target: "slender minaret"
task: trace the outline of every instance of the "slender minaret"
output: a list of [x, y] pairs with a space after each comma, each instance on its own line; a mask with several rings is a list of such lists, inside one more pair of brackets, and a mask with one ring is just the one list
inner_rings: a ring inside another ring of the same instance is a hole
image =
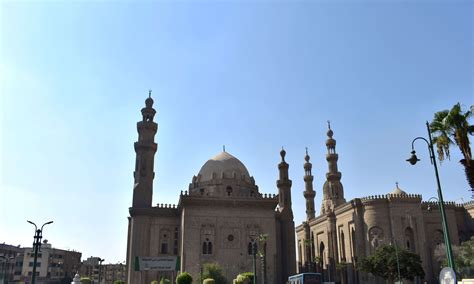
[[289, 165], [285, 161], [286, 151], [282, 148], [280, 153], [282, 160], [278, 166], [279, 172], [279, 179], [277, 182], [277, 186], [279, 190], [279, 208], [280, 212], [288, 211], [288, 213], [291, 213], [291, 217], [293, 217], [293, 214], [291, 206], [292, 205], [291, 200], [291, 191], [292, 181], [289, 179], [288, 172]]
[[136, 161], [134, 175], [134, 182], [133, 199], [132, 208], [139, 208], [152, 207], [152, 200], [154, 172], [154, 156], [157, 150], [157, 145], [154, 141], [154, 138], [157, 131], [157, 123], [153, 122], [153, 119], [156, 112], [153, 108], [153, 100], [151, 97], [151, 89], [149, 92], [149, 96], [145, 101], [145, 106], [141, 111], [143, 119], [137, 123], [138, 141], [134, 143], [134, 146], [136, 154]]
[[308, 150], [306, 147], [306, 152], [305, 159], [306, 163], [304, 165], [305, 174], [304, 177], [305, 187], [304, 196], [306, 200], [306, 209], [307, 221], [308, 221], [315, 218], [314, 199], [316, 194], [314, 190], [313, 189], [313, 177], [311, 172], [312, 168], [312, 164], [309, 162], [310, 158], [308, 154]]
[[289, 276], [296, 274], [296, 262], [295, 239], [295, 227], [293, 217], [291, 198], [291, 189], [292, 181], [289, 179], [288, 172], [289, 165], [285, 161], [286, 152], [283, 148], [280, 153], [282, 161], [278, 166], [279, 172], [279, 178], [277, 182], [279, 202], [278, 204], [279, 210], [278, 218], [279, 216], [280, 233], [278, 237], [280, 246], [280, 253], [279, 255], [281, 259], [280, 265], [282, 278], [277, 280], [280, 283], [285, 283]]
[[326, 181], [323, 186], [323, 197], [321, 209], [321, 214], [327, 214], [333, 212], [334, 208], [340, 205], [345, 203], [343, 187], [340, 181], [341, 179], [341, 174], [338, 170], [337, 163], [338, 159], [338, 155], [336, 152], [336, 140], [332, 138], [333, 136], [333, 132], [330, 127], [330, 123], [328, 120], [328, 130], [327, 134], [328, 138], [326, 142], [327, 150], [326, 160], [328, 161], [328, 171], [326, 174]]

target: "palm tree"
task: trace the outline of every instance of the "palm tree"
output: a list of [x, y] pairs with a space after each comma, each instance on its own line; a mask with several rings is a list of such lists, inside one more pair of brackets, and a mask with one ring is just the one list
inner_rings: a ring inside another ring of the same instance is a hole
[[438, 155], [440, 162], [446, 159], [450, 159], [450, 146], [456, 144], [465, 158], [459, 161], [464, 167], [467, 180], [473, 192], [474, 192], [474, 162], [471, 151], [470, 145], [469, 136], [474, 134], [474, 125], [470, 125], [468, 119], [474, 115], [474, 106], [471, 106], [470, 109], [465, 112], [462, 111], [460, 103], [458, 103], [453, 106], [451, 110], [445, 110], [435, 113], [434, 118], [430, 125], [431, 131], [434, 136], [433, 138], [433, 142], [436, 146]]

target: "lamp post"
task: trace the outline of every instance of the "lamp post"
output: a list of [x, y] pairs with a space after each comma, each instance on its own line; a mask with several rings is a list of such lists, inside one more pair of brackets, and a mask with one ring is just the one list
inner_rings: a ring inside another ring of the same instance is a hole
[[38, 229], [35, 223], [28, 220], [27, 221], [27, 222], [35, 226], [35, 231], [33, 247], [34, 249], [34, 259], [33, 266], [32, 279], [31, 283], [34, 284], [36, 283], [36, 274], [37, 256], [38, 252], [41, 245], [42, 234], [43, 228], [46, 225], [53, 223], [53, 221], [51, 221], [44, 223], [41, 227], [41, 229]]
[[14, 256], [10, 256], [8, 257], [5, 255], [0, 255], [0, 258], [2, 258], [4, 259], [3, 274], [3, 282], [4, 284], [8, 282], [7, 272], [9, 276], [10, 274], [10, 270], [11, 272], [10, 265], [15, 258]]
[[394, 237], [392, 237], [393, 242], [394, 244], [396, 257], [397, 267], [398, 280], [398, 284], [399, 284], [403, 283], [401, 281], [400, 264], [399, 260], [398, 249], [396, 241]]
[[101, 282], [101, 268], [102, 262], [106, 259], [103, 259], [99, 257], [98, 260], [99, 264], [98, 277], [98, 283], [100, 284]]
[[430, 127], [428, 122], [426, 122], [426, 125], [428, 133], [429, 141], [422, 137], [416, 137], [412, 142], [412, 148], [411, 157], [407, 160], [411, 165], [415, 165], [419, 160], [416, 155], [414, 148], [414, 142], [421, 139], [427, 143], [431, 161], [434, 167], [437, 185], [438, 200], [439, 204], [443, 230], [444, 238], [448, 260], [448, 266], [452, 268], [455, 272], [455, 265], [451, 245], [448, 226], [447, 222], [442, 193], [437, 165], [431, 134]]
[[258, 251], [257, 242], [258, 241], [254, 240], [252, 242], [252, 246], [253, 264], [253, 271], [254, 275], [253, 276], [253, 284], [257, 284], [257, 272], [256, 263], [257, 263], [256, 259], [257, 251]]

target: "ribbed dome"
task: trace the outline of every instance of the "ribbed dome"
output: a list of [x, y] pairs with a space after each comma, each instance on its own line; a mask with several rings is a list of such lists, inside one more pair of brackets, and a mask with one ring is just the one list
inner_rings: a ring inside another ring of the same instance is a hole
[[397, 182], [396, 187], [391, 193], [390, 191], [390, 194], [401, 195], [407, 195], [407, 193], [401, 189], [399, 187]]
[[234, 176], [239, 179], [243, 176], [245, 179], [249, 179], [250, 175], [248, 171], [242, 162], [230, 154], [226, 152], [222, 152], [210, 159], [203, 165], [199, 172], [200, 178], [200, 182], [212, 180], [213, 174], [217, 178], [222, 178], [223, 176], [226, 178], [233, 178]]

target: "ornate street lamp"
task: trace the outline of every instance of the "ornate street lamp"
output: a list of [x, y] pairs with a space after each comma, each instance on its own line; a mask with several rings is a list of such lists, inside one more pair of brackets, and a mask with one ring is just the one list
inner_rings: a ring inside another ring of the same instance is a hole
[[455, 272], [455, 265], [451, 245], [448, 226], [445, 211], [444, 204], [440, 182], [439, 177], [434, 149], [432, 140], [430, 127], [428, 122], [426, 122], [426, 125], [428, 133], [429, 141], [422, 137], [416, 137], [412, 142], [412, 148], [411, 157], [407, 160], [411, 165], [415, 165], [419, 160], [414, 149], [414, 142], [417, 140], [422, 140], [427, 143], [431, 161], [434, 167], [437, 185], [438, 200], [442, 222], [443, 232], [446, 249], [447, 253], [448, 261], [448, 266], [452, 268]]
[[53, 221], [51, 221], [44, 223], [41, 227], [41, 229], [38, 229], [35, 223], [27, 220], [27, 222], [35, 226], [35, 231], [33, 247], [34, 249], [34, 259], [33, 266], [32, 279], [31, 283], [34, 284], [36, 283], [36, 275], [37, 257], [38, 251], [41, 245], [42, 234], [43, 228], [46, 225], [53, 223]]

